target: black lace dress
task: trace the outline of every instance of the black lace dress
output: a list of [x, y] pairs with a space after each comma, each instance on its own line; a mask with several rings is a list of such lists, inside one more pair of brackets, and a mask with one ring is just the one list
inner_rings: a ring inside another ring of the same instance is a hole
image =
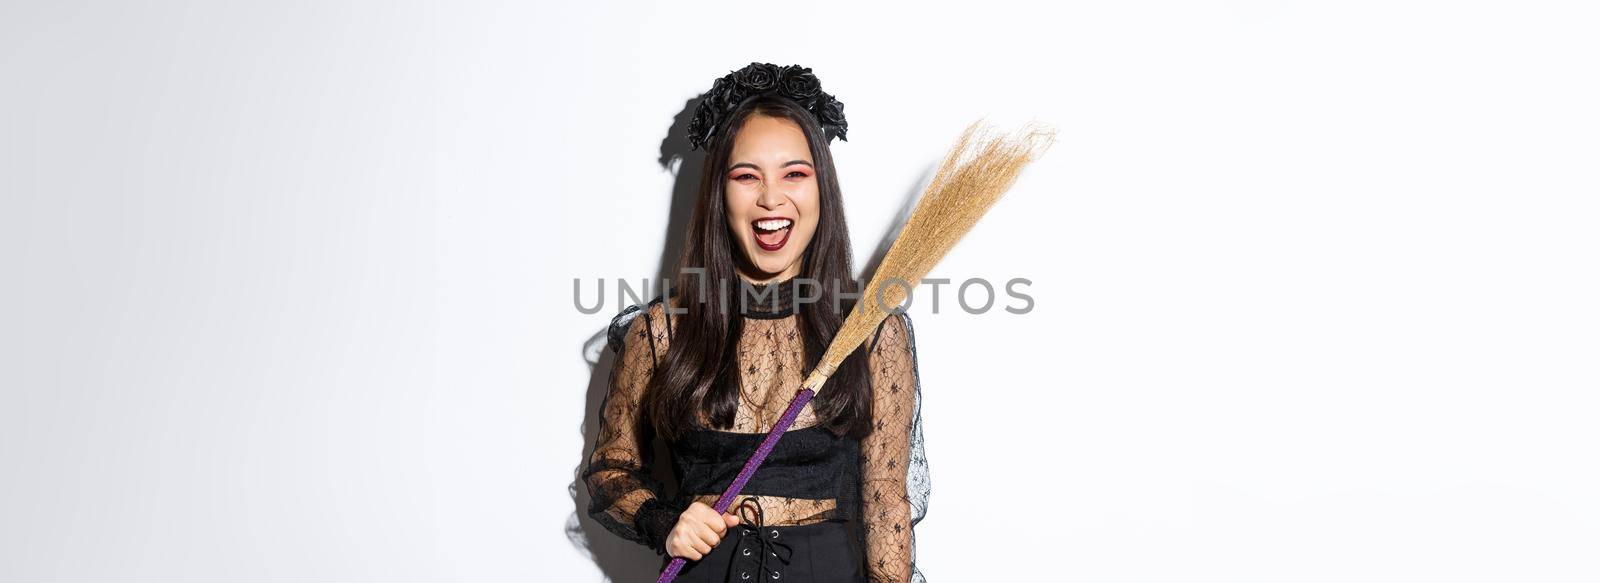
[[[857, 580], [892, 582], [923, 581], [914, 563], [913, 527], [925, 515], [929, 486], [920, 425], [920, 390], [910, 317], [892, 314], [865, 343], [873, 397], [873, 432], [858, 440], [836, 435], [819, 425], [809, 403], [734, 504], [743, 519], [710, 554], [686, 568], [678, 581], [760, 580], [764, 581]], [[672, 340], [673, 324], [661, 298], [625, 309], [611, 321], [609, 344], [617, 357], [599, 419], [600, 430], [583, 475], [592, 499], [589, 513], [610, 531], [664, 553], [664, 539], [691, 500], [713, 505], [799, 389], [806, 371], [789, 282], [771, 284], [776, 302], [746, 308], [738, 348], [741, 403], [730, 430], [695, 430], [668, 444], [679, 491], [669, 493], [651, 477], [651, 424], [642, 417], [642, 393]]]

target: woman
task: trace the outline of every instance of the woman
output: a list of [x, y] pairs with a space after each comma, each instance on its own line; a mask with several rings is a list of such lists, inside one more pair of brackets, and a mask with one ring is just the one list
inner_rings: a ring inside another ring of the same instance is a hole
[[[820, 358], [859, 293], [829, 140], [846, 132], [841, 103], [825, 92], [808, 68], [754, 63], [717, 81], [703, 98], [689, 127], [690, 146], [708, 150], [676, 284], [668, 294], [624, 311], [611, 322], [610, 343], [618, 358], [601, 412], [601, 429], [583, 477], [593, 498], [589, 513], [612, 532], [669, 556], [691, 560], [678, 581], [921, 581], [914, 564], [912, 527], [924, 514], [928, 488], [918, 412], [919, 389], [911, 324], [903, 314], [889, 317], [863, 346], [844, 361], [749, 483], [727, 515], [710, 508], [799, 389], [803, 376]], [[668, 445], [680, 490], [672, 496], [650, 477], [651, 439], [658, 434]]]

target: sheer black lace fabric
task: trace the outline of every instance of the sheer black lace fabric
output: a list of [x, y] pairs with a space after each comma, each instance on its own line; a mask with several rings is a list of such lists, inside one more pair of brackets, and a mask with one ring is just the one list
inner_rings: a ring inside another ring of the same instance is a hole
[[[667, 492], [651, 475], [651, 429], [642, 404], [644, 390], [671, 342], [675, 323], [662, 297], [624, 310], [611, 321], [608, 344], [617, 356], [599, 418], [600, 430], [582, 476], [591, 494], [590, 515], [615, 534], [663, 552], [664, 539], [683, 509], [696, 500], [711, 506], [798, 391], [806, 371], [790, 281], [771, 283], [773, 300], [741, 309], [744, 320], [738, 349], [740, 403], [731, 429], [690, 431], [668, 445], [681, 492]], [[930, 488], [920, 420], [920, 391], [913, 331], [909, 317], [900, 313], [885, 320], [865, 345], [873, 400], [873, 432], [858, 440], [835, 435], [820, 426], [809, 404], [740, 497], [757, 497], [767, 526], [796, 526], [832, 520], [855, 522], [869, 580], [900, 583], [924, 580], [915, 563], [913, 527], [925, 516]]]

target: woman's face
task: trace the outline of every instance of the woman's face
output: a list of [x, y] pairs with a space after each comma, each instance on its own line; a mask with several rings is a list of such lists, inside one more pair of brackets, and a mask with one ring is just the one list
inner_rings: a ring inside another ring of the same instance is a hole
[[803, 253], [816, 230], [819, 218], [819, 188], [808, 143], [798, 124], [788, 119], [756, 114], [749, 117], [735, 138], [725, 176], [725, 205], [729, 227], [746, 261], [739, 267], [741, 274], [755, 284], [794, 277], [799, 274]]

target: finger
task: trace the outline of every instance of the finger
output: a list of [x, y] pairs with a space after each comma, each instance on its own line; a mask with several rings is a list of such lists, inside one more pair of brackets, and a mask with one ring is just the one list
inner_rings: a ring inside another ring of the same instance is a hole
[[696, 551], [702, 555], [710, 552], [714, 545], [708, 544], [704, 541], [696, 541], [693, 546]]
[[684, 558], [691, 560], [701, 560], [711, 547], [703, 546], [697, 538], [691, 534], [685, 533], [678, 539], [678, 545]]
[[737, 526], [740, 522], [739, 516], [732, 514], [724, 514], [722, 517], [728, 527]]
[[729, 525], [725, 520], [719, 516], [720, 517], [715, 517], [706, 523], [712, 530], [720, 536], [725, 532]]
[[708, 506], [702, 504], [695, 508], [693, 516], [701, 522], [711, 522], [717, 519], [719, 515], [716, 511]]
[[705, 555], [691, 547], [683, 549], [681, 553], [675, 556], [683, 558], [687, 560], [696, 561], [700, 560]]
[[690, 505], [687, 510], [692, 516], [699, 517], [703, 517], [709, 514], [716, 514], [715, 510], [703, 503], [697, 501]]
[[698, 538], [710, 545], [714, 546], [720, 542], [721, 536], [714, 531], [707, 525], [700, 525], [700, 529], [698, 532]]

